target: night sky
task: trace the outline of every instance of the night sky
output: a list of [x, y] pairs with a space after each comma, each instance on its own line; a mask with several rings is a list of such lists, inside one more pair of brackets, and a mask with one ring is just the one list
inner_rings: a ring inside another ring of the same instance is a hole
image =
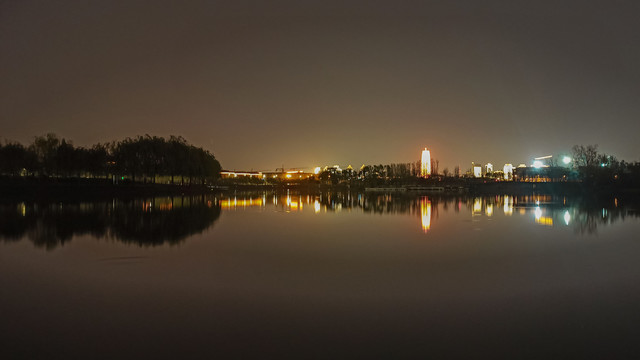
[[533, 157], [568, 152], [574, 144], [599, 144], [600, 150], [628, 161], [640, 161], [640, 2], [636, 1], [347, 1], [133, 1], [77, 0], [56, 1], [0, 1], [0, 138], [28, 143], [37, 135], [52, 132], [73, 140], [75, 145], [88, 145], [146, 133], [159, 136], [182, 135], [192, 143], [212, 151], [226, 169], [271, 170], [281, 166], [306, 168], [322, 165], [354, 165], [417, 161], [425, 145], [440, 162], [440, 170], [460, 165], [463, 171], [473, 162], [529, 163]]

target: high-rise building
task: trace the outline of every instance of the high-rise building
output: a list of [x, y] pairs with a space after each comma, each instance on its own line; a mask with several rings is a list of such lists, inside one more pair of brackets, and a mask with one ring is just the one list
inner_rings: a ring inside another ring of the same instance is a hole
[[506, 180], [513, 180], [513, 165], [511, 164], [505, 164], [503, 168], [504, 178]]
[[475, 164], [473, 161], [472, 163], [472, 170], [473, 176], [477, 178], [481, 178], [482, 176], [482, 166], [479, 164]]
[[485, 166], [485, 174], [489, 174], [493, 173], [493, 165], [491, 163], [487, 163]]
[[425, 147], [426, 148], [422, 151], [421, 162], [421, 175], [422, 177], [426, 177], [430, 175], [431, 173], [431, 162], [430, 151]]

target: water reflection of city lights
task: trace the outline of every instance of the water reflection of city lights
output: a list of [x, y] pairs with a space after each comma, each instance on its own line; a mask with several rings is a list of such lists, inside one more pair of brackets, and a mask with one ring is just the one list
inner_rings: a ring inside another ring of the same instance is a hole
[[422, 228], [425, 233], [430, 229], [431, 219], [431, 202], [426, 198], [422, 198], [420, 202], [421, 218]]
[[535, 219], [538, 220], [540, 219], [542, 215], [542, 211], [539, 206], [537, 206], [534, 211]]
[[568, 210], [566, 210], [564, 214], [564, 218], [563, 216], [566, 225], [569, 225], [571, 218], [571, 217]]
[[263, 206], [263, 198], [252, 199], [254, 198], [244, 199], [240, 199], [234, 198], [232, 199], [221, 199], [219, 202], [220, 206], [225, 209], [230, 209], [240, 207], [244, 208], [254, 206]]
[[536, 221], [539, 224], [549, 226], [553, 226], [553, 219], [550, 217], [542, 217]]
[[542, 211], [538, 205], [535, 210], [534, 212], [535, 216], [535, 222], [539, 224], [549, 226], [553, 226], [553, 219], [550, 217], [543, 217], [542, 215]]
[[504, 199], [504, 214], [509, 216], [513, 214], [513, 198], [510, 196], [505, 196]]
[[314, 205], [314, 209], [315, 213], [319, 213], [321, 209], [321, 206], [318, 200], [315, 200]]
[[474, 198], [473, 210], [473, 214], [481, 213], [482, 209], [482, 203], [481, 198]]
[[487, 204], [485, 210], [485, 214], [489, 217], [491, 217], [493, 214], [493, 204]]
[[[159, 209], [162, 211], [171, 211], [173, 207], [173, 204], [171, 203], [162, 203], [161, 205], [160, 203]], [[211, 207], [210, 203], [212, 202], [210, 201], [208, 201], [207, 206], [210, 207]]]

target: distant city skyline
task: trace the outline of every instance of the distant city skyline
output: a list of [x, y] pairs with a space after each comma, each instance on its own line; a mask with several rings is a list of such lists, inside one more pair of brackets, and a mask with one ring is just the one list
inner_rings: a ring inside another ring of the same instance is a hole
[[70, 0], [60, 3], [25, 0], [0, 4], [0, 138], [28, 143], [36, 136], [53, 132], [82, 146], [146, 134], [162, 136], [179, 135], [213, 153], [225, 169], [262, 170], [284, 167], [309, 169], [319, 165], [389, 164], [420, 161], [417, 149], [430, 148], [431, 158], [439, 160], [439, 170], [468, 169], [471, 162], [496, 165], [528, 163], [535, 157], [570, 153], [573, 145], [598, 144], [600, 151], [628, 161], [640, 161], [640, 89], [639, 4], [634, 2], [578, 1], [397, 1], [251, 1], [235, 2], [191, 1], [187, 3], [166, 0], [114, 2]]

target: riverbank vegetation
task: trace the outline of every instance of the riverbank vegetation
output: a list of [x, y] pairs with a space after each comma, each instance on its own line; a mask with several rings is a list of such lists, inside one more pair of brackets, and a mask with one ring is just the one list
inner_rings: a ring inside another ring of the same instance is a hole
[[168, 140], [162, 137], [145, 135], [107, 143], [99, 143], [89, 147], [77, 147], [69, 140], [50, 133], [43, 136], [37, 136], [31, 144], [25, 146], [17, 142], [6, 142], [0, 145], [0, 174], [9, 177], [54, 178], [98, 178], [109, 179], [116, 183], [154, 183], [159, 182], [173, 184], [203, 184], [217, 180], [222, 166], [210, 151], [189, 144], [183, 137], [170, 136]]

